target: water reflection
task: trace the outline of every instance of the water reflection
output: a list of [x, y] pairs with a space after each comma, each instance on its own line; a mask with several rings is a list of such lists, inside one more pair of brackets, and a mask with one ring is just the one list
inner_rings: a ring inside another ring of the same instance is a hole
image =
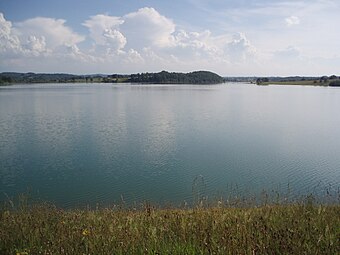
[[193, 193], [194, 180], [200, 175], [204, 181], [204, 196], [211, 197], [229, 194], [235, 186], [242, 194], [255, 194], [263, 190], [279, 189], [286, 190], [289, 184], [291, 192], [297, 195], [309, 192], [324, 192], [324, 186], [339, 187], [340, 179], [339, 169], [340, 165], [338, 148], [340, 144], [338, 128], [340, 121], [336, 112], [340, 105], [340, 91], [327, 88], [283, 87], [278, 86], [260, 87], [252, 85], [216, 85], [212, 86], [172, 85], [67, 85], [54, 84], [48, 85], [30, 85], [14, 86], [0, 89], [0, 193], [12, 195], [29, 190], [35, 195], [63, 206], [119, 202], [122, 195], [126, 202], [147, 200], [155, 202], [170, 202], [178, 204], [185, 200], [190, 201], [195, 197]]

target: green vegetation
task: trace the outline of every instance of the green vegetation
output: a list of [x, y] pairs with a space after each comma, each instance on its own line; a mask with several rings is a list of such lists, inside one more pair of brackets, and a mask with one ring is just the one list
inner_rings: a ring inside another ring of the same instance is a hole
[[141, 210], [119, 208], [105, 209], [63, 210], [47, 204], [29, 206], [15, 209], [2, 209], [0, 213], [0, 254], [152, 254], [340, 254], [340, 205], [319, 205], [308, 202], [306, 203], [294, 203], [286, 205], [263, 205], [259, 207], [223, 207], [220, 202], [217, 207], [186, 209], [157, 209], [147, 204]]
[[107, 75], [77, 75], [57, 73], [52, 74], [42, 73], [30, 73], [32, 72], [26, 73], [5, 72], [0, 74], [0, 84], [3, 83], [9, 84], [18, 83], [73, 83], [96, 82], [107, 82]]
[[116, 74], [110, 75], [83, 75], [61, 74], [52, 74], [20, 73], [0, 73], [0, 84], [23, 83], [150, 83], [173, 84], [209, 84], [222, 83], [225, 79], [214, 73], [206, 71], [200, 71], [188, 73], [171, 73], [164, 71], [157, 73], [142, 73], [127, 75]]
[[0, 74], [0, 86], [3, 85], [7, 85], [12, 83], [12, 81], [11, 77], [5, 76], [1, 76]]
[[329, 84], [329, 86], [340, 86], [340, 80], [336, 80], [338, 81], [331, 81]]
[[256, 81], [257, 84], [260, 85], [269, 83], [269, 79], [267, 78], [258, 78]]
[[335, 84], [339, 84], [340, 78], [334, 75], [333, 75], [329, 77], [328, 76], [316, 77], [298, 77], [300, 76], [292, 77], [268, 77], [257, 78], [256, 83], [258, 85], [298, 85], [319, 86], [340, 86]]
[[14, 73], [8, 72], [0, 73], [0, 86], [18, 83], [26, 84], [27, 83], [137, 83], [160, 84], [216, 84], [226, 82], [246, 82], [255, 83], [259, 85], [297, 85], [320, 86], [339, 86], [340, 77], [335, 75], [318, 77], [305, 77], [301, 76], [281, 77], [224, 77], [224, 78], [212, 72], [204, 71], [198, 71], [187, 73], [180, 73], [163, 71], [156, 73], [119, 74], [103, 75], [104, 74], [83, 75], [61, 74], [27, 73]]
[[223, 83], [224, 79], [220, 76], [214, 73], [206, 71], [199, 71], [188, 73], [171, 73], [164, 71], [157, 73], [153, 73], [131, 74], [130, 82], [144, 83], [167, 84], [212, 84]]

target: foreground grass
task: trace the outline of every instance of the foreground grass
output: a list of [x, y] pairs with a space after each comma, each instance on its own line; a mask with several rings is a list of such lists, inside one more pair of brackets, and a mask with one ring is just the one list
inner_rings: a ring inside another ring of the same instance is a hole
[[247, 208], [214, 208], [182, 209], [155, 209], [149, 206], [142, 210], [109, 209], [87, 210], [62, 210], [50, 205], [40, 205], [14, 210], [2, 210], [0, 221], [0, 254], [340, 254], [340, 205], [318, 205], [292, 204], [290, 205], [276, 205]]

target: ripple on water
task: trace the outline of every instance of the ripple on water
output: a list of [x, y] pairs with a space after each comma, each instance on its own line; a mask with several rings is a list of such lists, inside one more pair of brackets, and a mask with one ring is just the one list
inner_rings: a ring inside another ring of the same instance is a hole
[[262, 88], [248, 85], [198, 86], [177, 86], [63, 85], [24, 85], [0, 90], [0, 171], [1, 191], [13, 194], [24, 190], [28, 187], [48, 200], [52, 200], [63, 206], [121, 202], [121, 195], [127, 203], [147, 200], [157, 202], [163, 201], [179, 204], [185, 200], [192, 201], [198, 196], [211, 197], [222, 195], [256, 194], [264, 190], [277, 189], [284, 192], [289, 189], [296, 195], [323, 192], [330, 186], [338, 188], [340, 183], [338, 150], [340, 143], [338, 128], [340, 121], [336, 111], [340, 106], [340, 91], [333, 91], [331, 96], [318, 88], [288, 89], [274, 87]]

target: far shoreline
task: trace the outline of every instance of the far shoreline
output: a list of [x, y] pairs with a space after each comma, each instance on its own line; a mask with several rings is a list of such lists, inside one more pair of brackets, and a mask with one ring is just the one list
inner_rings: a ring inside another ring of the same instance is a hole
[[147, 73], [149, 72], [132, 74], [91, 74], [77, 75], [65, 73], [34, 73], [30, 72], [26, 73], [8, 72], [4, 72], [0, 73], [0, 86], [7, 86], [17, 84], [89, 84], [97, 84], [101, 83], [114, 84], [128, 84], [151, 85], [155, 84], [166, 85], [209, 85], [229, 83], [255, 84], [261, 86], [276, 85], [287, 86], [302, 86], [325, 87], [340, 87], [340, 76], [333, 75], [329, 76], [318, 76], [310, 77], [304, 76], [290, 76], [286, 77], [272, 76], [265, 77], [247, 76], [239, 77], [225, 76], [223, 77], [210, 71], [195, 71], [187, 73], [162, 71], [157, 73]]

